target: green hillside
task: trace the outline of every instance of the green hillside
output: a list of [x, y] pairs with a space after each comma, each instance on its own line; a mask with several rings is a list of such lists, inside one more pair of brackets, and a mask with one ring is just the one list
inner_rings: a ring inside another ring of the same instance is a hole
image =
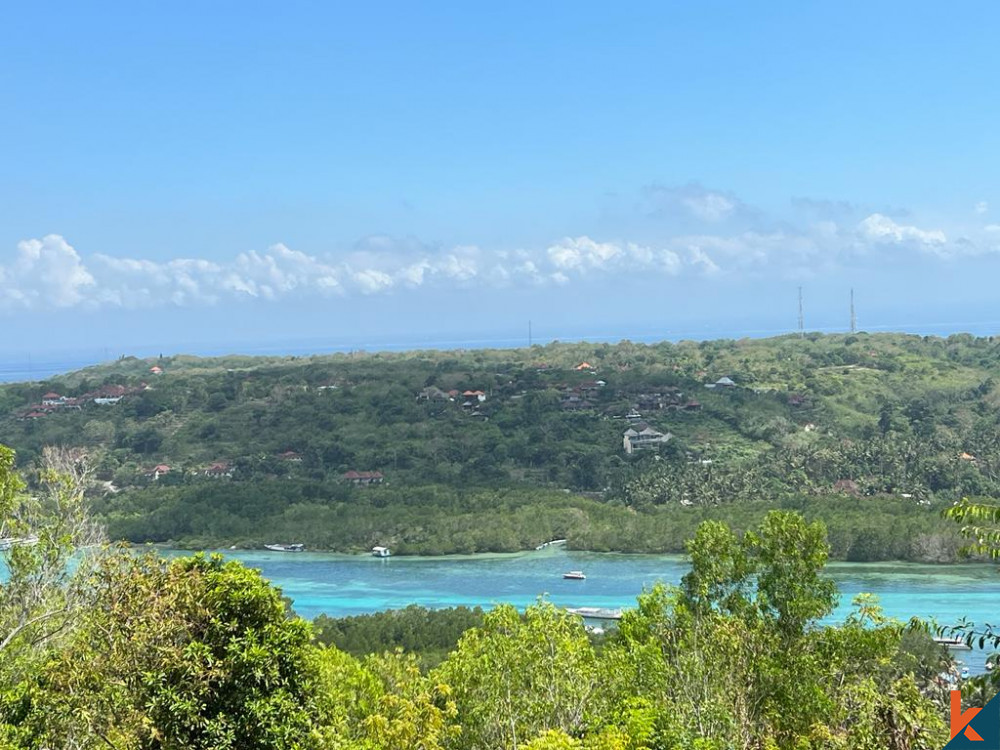
[[[277, 358], [179, 356], [153, 360], [125, 359], [40, 382], [0, 386], [0, 431], [29, 475], [44, 445], [79, 447], [94, 468], [93, 505], [115, 538], [197, 546], [301, 541], [313, 547], [354, 551], [385, 543], [398, 554], [516, 550], [563, 536], [575, 547], [603, 550], [678, 551], [701, 519], [722, 518], [745, 528], [773, 507], [794, 508], [828, 523], [834, 556], [850, 559], [952, 560], [958, 541], [938, 512], [962, 496], [997, 496], [1000, 476], [1000, 341], [961, 335], [943, 339], [890, 333], [654, 344], [554, 344], [518, 350], [426, 351]], [[622, 439], [628, 429], [654, 439], [627, 453]]]

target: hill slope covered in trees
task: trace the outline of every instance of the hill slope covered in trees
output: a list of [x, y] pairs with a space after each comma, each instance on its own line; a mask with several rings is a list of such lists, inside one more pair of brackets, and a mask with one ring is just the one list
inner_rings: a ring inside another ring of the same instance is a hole
[[[385, 543], [398, 554], [516, 550], [564, 536], [572, 546], [599, 550], [678, 551], [700, 521], [718, 517], [746, 529], [771, 508], [793, 508], [827, 523], [835, 558], [952, 560], [959, 540], [938, 513], [961, 497], [1000, 495], [1000, 341], [960, 335], [944, 339], [891, 333], [654, 344], [554, 344], [518, 350], [427, 351], [275, 358], [181, 356], [152, 360], [128, 358], [48, 380], [0, 386], [0, 429], [28, 474], [47, 444], [87, 450], [101, 484], [91, 489], [94, 510], [117, 538], [198, 546], [294, 541], [331, 549], [358, 550]], [[628, 454], [622, 440], [629, 428], [655, 439]]]

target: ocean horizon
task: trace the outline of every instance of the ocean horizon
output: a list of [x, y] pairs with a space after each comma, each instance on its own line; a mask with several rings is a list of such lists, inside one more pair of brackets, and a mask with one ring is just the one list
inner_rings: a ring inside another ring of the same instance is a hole
[[[209, 357], [233, 355], [258, 356], [313, 356], [360, 351], [374, 352], [385, 351], [515, 348], [527, 347], [529, 343], [527, 329], [519, 335], [508, 332], [455, 334], [447, 333], [432, 337], [383, 336], [361, 339], [316, 337], [267, 341], [201, 342], [105, 347], [0, 351], [0, 383], [35, 382], [128, 356], [143, 358], [182, 355]], [[567, 331], [561, 335], [546, 334], [532, 338], [532, 344], [589, 342], [600, 343], [615, 343], [625, 340], [646, 344], [666, 341], [765, 338], [794, 334], [796, 330], [776, 327], [732, 328], [707, 326], [702, 329], [686, 326], [679, 330], [665, 329], [654, 331]], [[943, 336], [966, 334], [982, 337], [1000, 333], [1000, 321], [983, 321], [974, 323], [938, 323], [890, 324], [860, 328], [858, 333], [901, 333], [928, 336]], [[843, 326], [807, 327], [805, 334], [849, 334]]]

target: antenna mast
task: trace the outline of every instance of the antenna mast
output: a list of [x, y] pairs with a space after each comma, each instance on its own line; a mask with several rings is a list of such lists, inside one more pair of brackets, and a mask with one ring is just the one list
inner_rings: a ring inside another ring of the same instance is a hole
[[532, 346], [532, 324], [529, 318], [528, 325], [528, 340], [529, 350]]
[[800, 285], [798, 288], [798, 326], [800, 337], [804, 337], [804, 324], [803, 303], [802, 288]]
[[857, 325], [854, 301], [854, 291], [852, 287], [850, 294], [850, 331], [853, 335], [857, 330]]

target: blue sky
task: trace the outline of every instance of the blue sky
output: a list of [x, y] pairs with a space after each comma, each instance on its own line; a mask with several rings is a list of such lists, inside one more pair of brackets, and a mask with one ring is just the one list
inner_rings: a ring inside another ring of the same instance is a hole
[[8, 3], [0, 16], [0, 307], [11, 352], [149, 345], [171, 351], [193, 346], [295, 339], [336, 342], [489, 340], [521, 336], [530, 317], [538, 337], [696, 335], [786, 330], [795, 326], [797, 286], [804, 286], [809, 328], [845, 326], [848, 290], [855, 287], [861, 327], [988, 327], [1000, 317], [993, 309], [1000, 256], [1000, 109], [996, 3], [627, 3], [441, 3]]

